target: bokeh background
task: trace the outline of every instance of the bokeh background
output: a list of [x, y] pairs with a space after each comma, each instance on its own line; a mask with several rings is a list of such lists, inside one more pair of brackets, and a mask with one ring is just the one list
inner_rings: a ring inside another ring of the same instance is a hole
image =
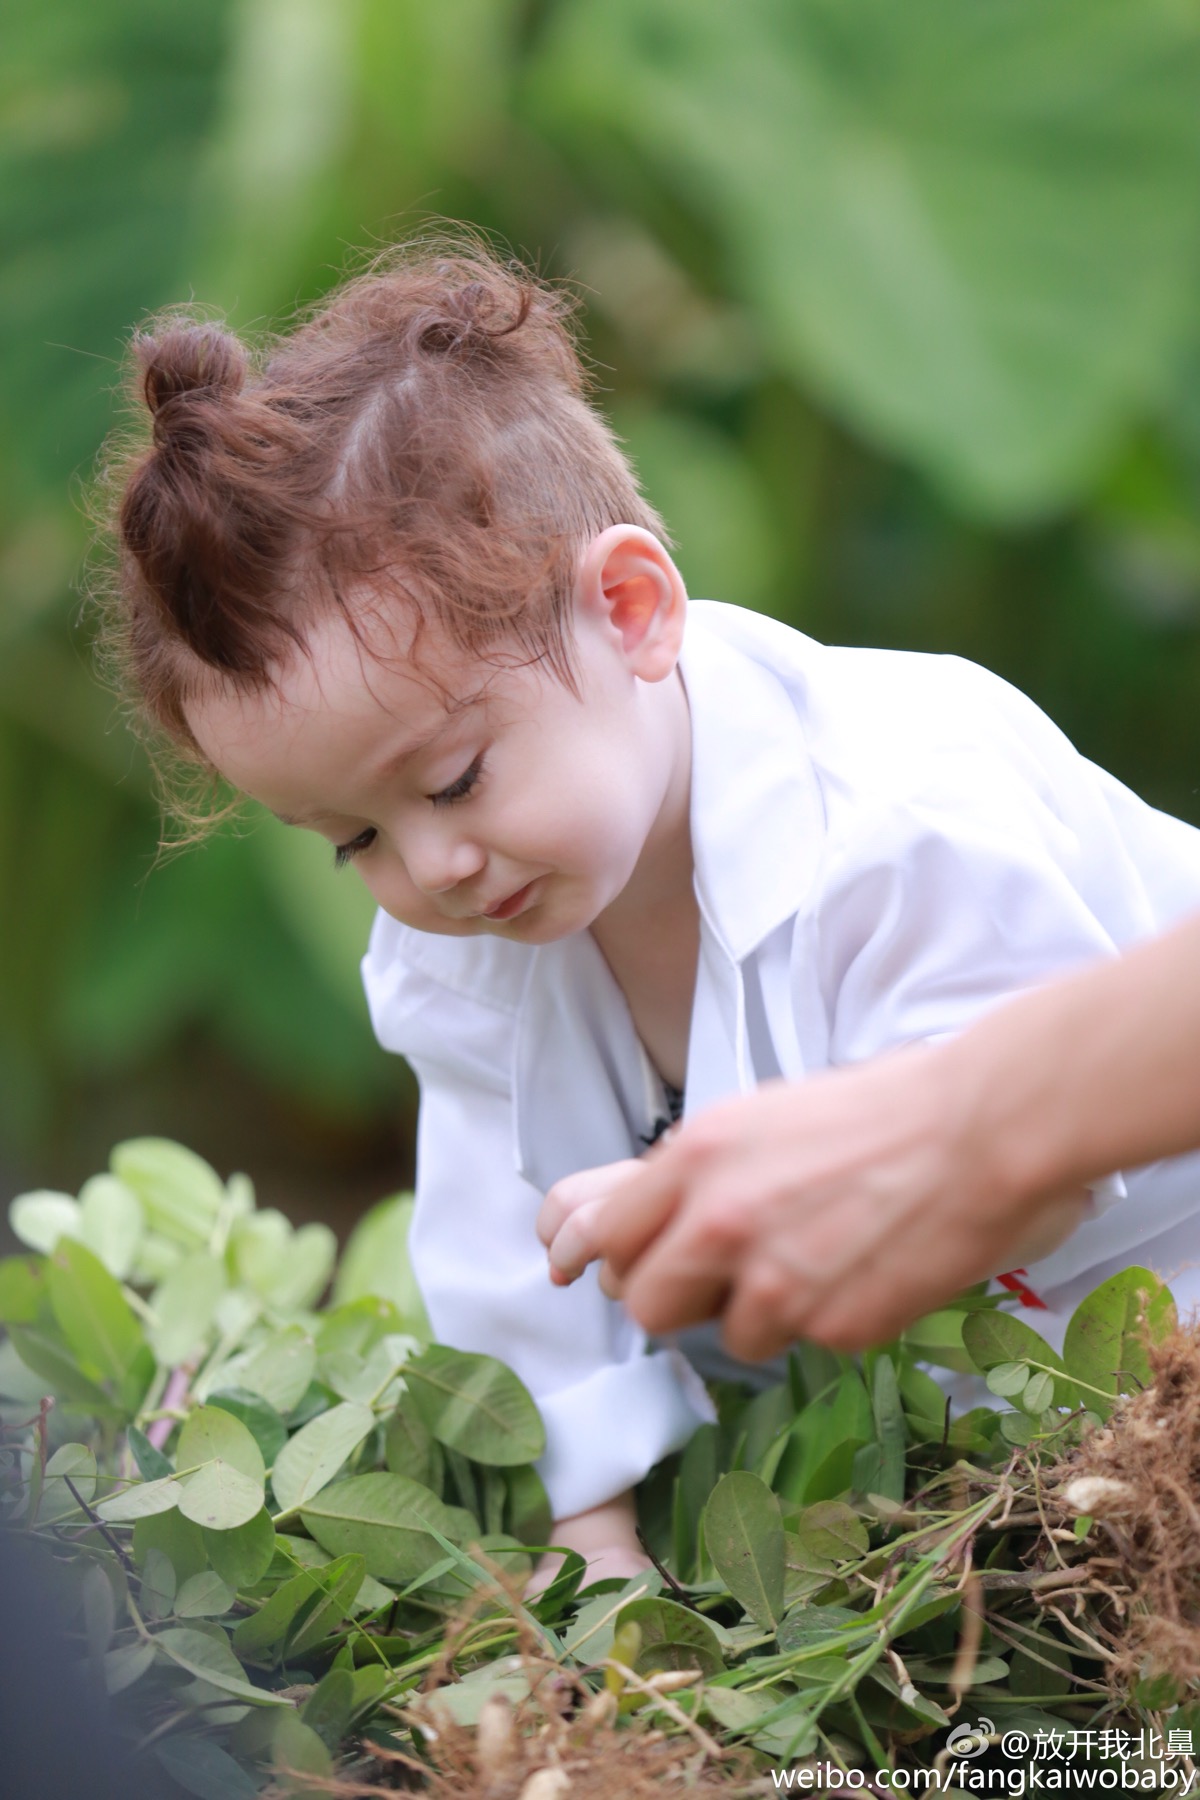
[[371, 910], [352, 870], [335, 878], [323, 843], [259, 819], [157, 867], [158, 826], [146, 766], [91, 671], [81, 596], [89, 487], [104, 435], [122, 420], [122, 356], [131, 326], [163, 303], [195, 298], [249, 331], [284, 321], [369, 251], [436, 217], [468, 220], [580, 288], [599, 394], [672, 528], [691, 591], [765, 609], [826, 640], [962, 652], [1033, 694], [1082, 748], [1157, 803], [1200, 822], [1200, 13], [1185, 0], [439, 0], [7, 0], [0, 84], [0, 1198], [30, 1185], [75, 1188], [121, 1136], [160, 1132], [254, 1175], [265, 1201], [340, 1224], [410, 1175], [413, 1093], [402, 1068], [373, 1045], [356, 975]]

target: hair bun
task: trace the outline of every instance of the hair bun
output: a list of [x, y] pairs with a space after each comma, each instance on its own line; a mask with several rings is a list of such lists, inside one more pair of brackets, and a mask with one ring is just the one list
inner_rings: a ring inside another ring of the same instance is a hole
[[244, 385], [248, 367], [247, 354], [236, 337], [213, 324], [182, 324], [170, 326], [157, 335], [144, 334], [135, 340], [135, 351], [142, 370], [142, 390], [146, 404], [158, 424], [159, 416], [172, 402], [193, 394], [216, 399], [237, 394]]

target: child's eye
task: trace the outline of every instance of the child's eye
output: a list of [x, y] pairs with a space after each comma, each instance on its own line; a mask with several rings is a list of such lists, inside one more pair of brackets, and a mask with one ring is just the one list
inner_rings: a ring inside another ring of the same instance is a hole
[[446, 806], [464, 799], [472, 792], [482, 773], [485, 755], [481, 752], [459, 778], [440, 792], [429, 797], [435, 807]]
[[359, 854], [367, 849], [375, 840], [378, 831], [373, 827], [367, 827], [354, 838], [343, 844], [334, 847], [334, 868], [343, 868]]

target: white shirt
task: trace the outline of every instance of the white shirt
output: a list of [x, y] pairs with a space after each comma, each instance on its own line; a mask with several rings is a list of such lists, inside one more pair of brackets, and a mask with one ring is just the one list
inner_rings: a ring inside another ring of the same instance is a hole
[[[681, 661], [693, 732], [691, 829], [702, 934], [687, 1063], [686, 1115], [762, 1081], [859, 1061], [910, 1041], [952, 1035], [1011, 991], [1155, 933], [1200, 902], [1200, 831], [1153, 809], [1081, 755], [1033, 702], [987, 671], [955, 657], [826, 647], [767, 617], [714, 602], [691, 602]], [[625, 999], [588, 931], [537, 948], [489, 936], [467, 939], [420, 933], [378, 914], [362, 971], [379, 1042], [409, 1059], [421, 1083], [413, 1262], [437, 1338], [509, 1362], [537, 1398], [548, 1432], [541, 1472], [559, 1519], [627, 1488], [711, 1414], [703, 1388], [677, 1349], [647, 1352], [643, 1333], [599, 1291], [593, 1268], [569, 1290], [552, 1287], [534, 1225], [544, 1192], [563, 1175], [635, 1155], [665, 1109], [662, 1088], [636, 1035]], [[1090, 1215], [1057, 1251], [1026, 1269], [1035, 1293], [1116, 1255], [1200, 1209], [1200, 1157], [1182, 1157], [1097, 1186]]]

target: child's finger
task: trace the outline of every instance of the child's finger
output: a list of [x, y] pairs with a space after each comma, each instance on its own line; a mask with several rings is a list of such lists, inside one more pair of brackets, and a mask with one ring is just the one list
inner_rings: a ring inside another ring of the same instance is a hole
[[629, 1159], [581, 1171], [560, 1180], [549, 1189], [545, 1197], [536, 1222], [537, 1233], [542, 1243], [549, 1247], [567, 1219], [575, 1210], [606, 1195], [642, 1166], [636, 1159]]
[[681, 1168], [674, 1147], [633, 1163], [630, 1174], [605, 1195], [602, 1211], [595, 1228], [595, 1245], [616, 1276], [623, 1276], [659, 1235], [675, 1215], [682, 1197]]
[[552, 1280], [558, 1285], [563, 1285], [578, 1278], [597, 1254], [591, 1228], [602, 1203], [598, 1200], [583, 1204], [566, 1216], [548, 1248]]

